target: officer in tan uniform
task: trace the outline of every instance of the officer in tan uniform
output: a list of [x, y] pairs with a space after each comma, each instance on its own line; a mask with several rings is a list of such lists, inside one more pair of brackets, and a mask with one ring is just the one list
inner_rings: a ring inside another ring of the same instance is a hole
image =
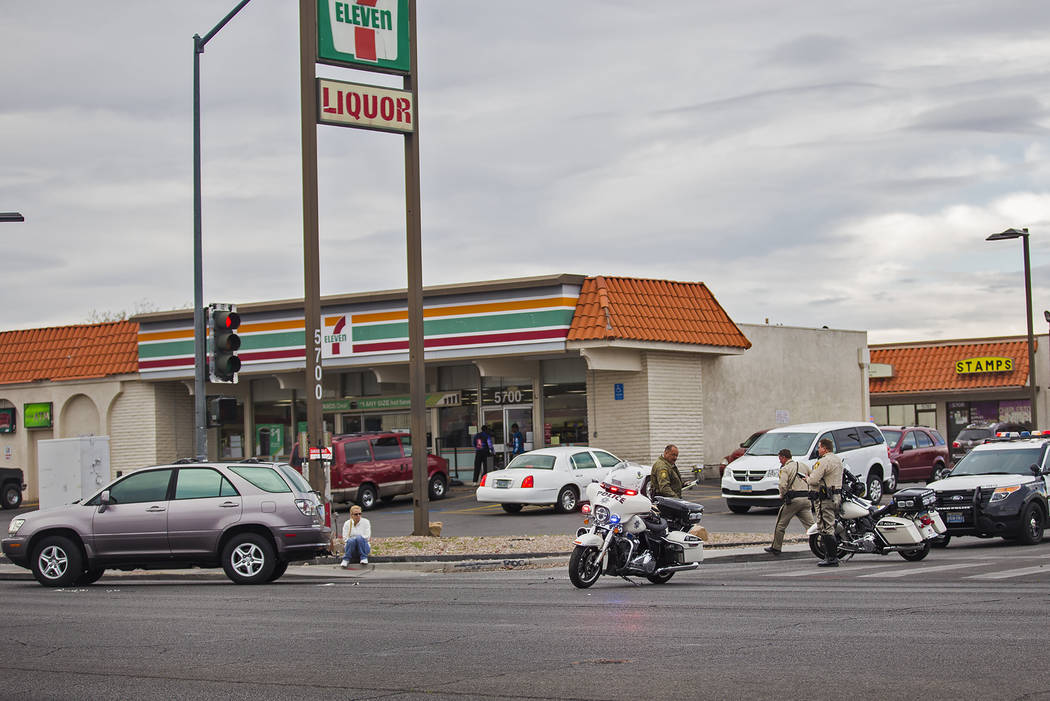
[[824, 567], [838, 567], [837, 542], [834, 532], [834, 526], [841, 499], [841, 491], [843, 476], [843, 462], [833, 451], [834, 446], [830, 438], [821, 438], [818, 444], [819, 459], [814, 465], [807, 480], [811, 492], [815, 492], [818, 532], [822, 535], [826, 557], [817, 565]]
[[793, 460], [790, 450], [785, 448], [779, 451], [778, 456], [781, 466], [779, 477], [779, 493], [783, 503], [780, 509], [774, 531], [772, 544], [763, 550], [775, 555], [780, 555], [786, 530], [791, 520], [797, 516], [806, 529], [814, 524], [808, 486], [806, 479], [810, 473], [810, 468], [798, 460]]
[[675, 463], [679, 454], [679, 449], [672, 444], [665, 447], [663, 454], [652, 467], [650, 479], [652, 495], [670, 497], [681, 499], [682, 490], [684, 485]]

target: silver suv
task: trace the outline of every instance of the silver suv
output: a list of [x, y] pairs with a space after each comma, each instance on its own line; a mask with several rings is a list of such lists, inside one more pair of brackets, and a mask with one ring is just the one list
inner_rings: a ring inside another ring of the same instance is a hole
[[2, 551], [14, 564], [30, 569], [40, 584], [51, 587], [92, 584], [109, 568], [125, 569], [221, 566], [233, 583], [254, 584], [273, 581], [283, 575], [290, 561], [309, 559], [328, 551], [331, 529], [324, 526], [321, 502], [300, 474], [288, 465], [277, 463], [204, 463], [181, 461], [175, 464], [143, 468], [118, 479], [82, 503], [26, 513], [11, 520], [8, 537], [2, 540]]

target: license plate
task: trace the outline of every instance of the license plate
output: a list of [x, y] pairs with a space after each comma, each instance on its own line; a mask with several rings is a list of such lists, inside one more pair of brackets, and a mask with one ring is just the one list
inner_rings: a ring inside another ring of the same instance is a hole
[[950, 513], [945, 514], [947, 523], [965, 523], [965, 517], [963, 513]]
[[739, 490], [743, 492], [748, 491], [752, 491], [752, 485], [741, 485]]
[[502, 489], [511, 488], [513, 480], [508, 479], [501, 479], [495, 481], [495, 487]]

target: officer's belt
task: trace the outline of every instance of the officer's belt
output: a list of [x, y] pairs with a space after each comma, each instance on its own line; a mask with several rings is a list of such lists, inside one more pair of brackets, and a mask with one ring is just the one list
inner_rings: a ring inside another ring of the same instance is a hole
[[[833, 495], [842, 493], [842, 488], [825, 488], [826, 493]], [[819, 498], [820, 491], [813, 490], [806, 493], [809, 496], [813, 498]]]
[[786, 494], [786, 498], [790, 499], [799, 498], [809, 498], [810, 491], [790, 490]]

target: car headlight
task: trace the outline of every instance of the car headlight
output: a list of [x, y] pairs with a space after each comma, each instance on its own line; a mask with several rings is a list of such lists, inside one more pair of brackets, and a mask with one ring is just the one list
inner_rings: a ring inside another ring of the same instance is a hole
[[24, 523], [25, 519], [24, 518], [14, 518], [9, 524], [9, 530], [8, 528], [9, 535], [15, 535]]
[[993, 503], [1004, 500], [1012, 493], [1016, 491], [1020, 488], [1018, 484], [1014, 486], [1002, 487], [995, 489], [990, 499], [990, 503]]
[[772, 468], [766, 471], [765, 479], [774, 478], [779, 478], [780, 468], [778, 467], [776, 468]]

